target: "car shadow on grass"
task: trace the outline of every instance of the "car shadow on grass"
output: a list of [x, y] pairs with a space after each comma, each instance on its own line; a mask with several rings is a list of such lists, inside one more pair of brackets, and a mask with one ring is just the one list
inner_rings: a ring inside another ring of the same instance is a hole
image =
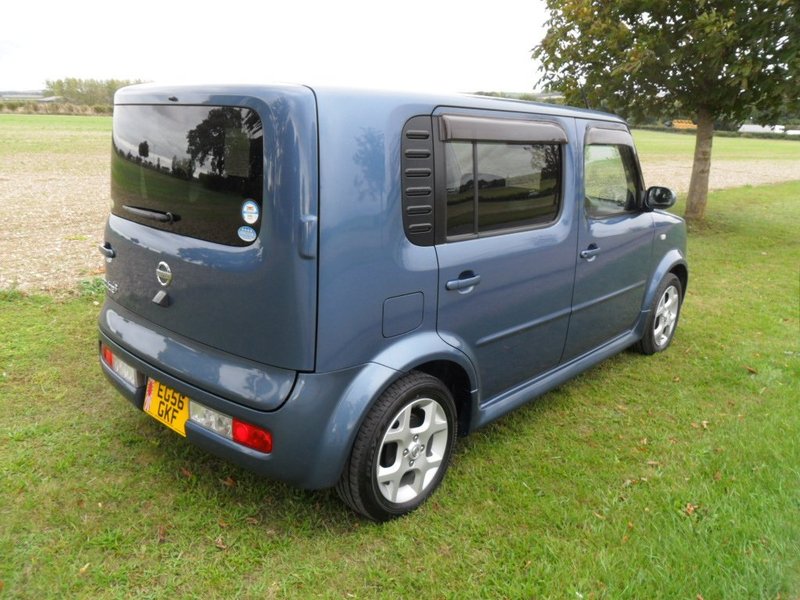
[[129, 415], [120, 416], [125, 432], [120, 442], [135, 449], [136, 459], [119, 468], [144, 469], [146, 473], [145, 482], [152, 482], [152, 488], [140, 491], [178, 497], [171, 501], [194, 514], [191, 519], [221, 524], [226, 528], [261, 528], [272, 535], [303, 536], [314, 536], [314, 532], [321, 530], [327, 533], [346, 534], [366, 522], [349, 511], [339, 500], [334, 490], [303, 490], [278, 481], [262, 477], [214, 456], [180, 438], [159, 424], [143, 415]]

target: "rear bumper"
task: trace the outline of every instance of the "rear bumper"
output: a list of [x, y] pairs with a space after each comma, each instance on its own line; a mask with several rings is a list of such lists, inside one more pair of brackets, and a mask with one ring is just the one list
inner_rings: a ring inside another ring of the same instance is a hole
[[134, 352], [136, 359], [146, 364], [155, 366], [162, 365], [178, 379], [219, 396], [224, 396], [240, 404], [262, 411], [276, 410], [286, 401], [295, 383], [297, 372], [247, 360], [183, 337], [143, 319], [110, 299], [106, 299], [99, 318], [100, 337], [119, 350]]
[[[222, 395], [210, 392], [142, 359], [136, 349], [126, 349], [101, 330], [100, 341], [140, 372], [217, 411], [267, 429], [273, 434], [273, 451], [267, 455], [240, 445], [190, 421], [186, 425], [187, 439], [194, 444], [226, 460], [263, 476], [284, 481], [302, 488], [315, 489], [330, 487], [338, 480], [364, 413], [374, 397], [375, 389], [396, 376], [396, 371], [375, 363], [370, 363], [344, 370], [320, 374], [298, 374], [292, 392], [280, 408], [270, 411], [257, 410]], [[146, 387], [134, 388], [122, 379], [100, 359], [101, 369], [122, 395], [141, 411]]]

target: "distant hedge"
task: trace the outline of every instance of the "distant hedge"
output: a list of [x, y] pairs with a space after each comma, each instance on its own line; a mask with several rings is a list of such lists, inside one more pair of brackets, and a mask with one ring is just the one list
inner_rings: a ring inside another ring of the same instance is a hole
[[109, 104], [81, 105], [69, 103], [44, 103], [32, 100], [23, 101], [13, 100], [7, 100], [5, 101], [0, 101], [0, 113], [35, 114], [91, 115], [111, 115], [113, 112], [113, 106]]

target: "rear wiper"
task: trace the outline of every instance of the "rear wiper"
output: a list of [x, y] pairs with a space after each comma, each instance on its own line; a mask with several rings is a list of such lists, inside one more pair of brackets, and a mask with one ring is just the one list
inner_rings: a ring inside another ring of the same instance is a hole
[[153, 220], [165, 223], [172, 223], [180, 220], [180, 216], [172, 213], [134, 207], [126, 205], [123, 205], [123, 209], [128, 212], [139, 217]]

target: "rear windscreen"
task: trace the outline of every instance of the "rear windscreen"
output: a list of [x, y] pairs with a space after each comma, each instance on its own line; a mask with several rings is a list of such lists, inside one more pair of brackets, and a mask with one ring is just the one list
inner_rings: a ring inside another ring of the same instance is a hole
[[112, 213], [135, 222], [182, 235], [233, 246], [245, 246], [256, 240], [262, 219], [263, 165], [264, 161], [262, 123], [257, 113], [249, 109], [233, 107], [139, 105], [119, 105], [114, 108], [112, 168]]

